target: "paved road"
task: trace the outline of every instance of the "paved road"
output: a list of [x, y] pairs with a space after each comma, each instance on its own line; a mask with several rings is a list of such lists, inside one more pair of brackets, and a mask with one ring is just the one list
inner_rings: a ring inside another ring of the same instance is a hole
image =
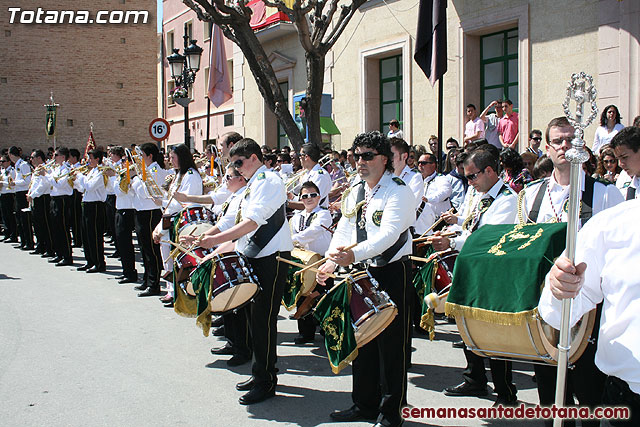
[[[337, 376], [331, 372], [323, 348], [316, 346], [297, 347], [291, 343], [296, 334], [296, 323], [286, 318], [288, 313], [282, 308], [279, 324], [278, 366], [281, 372], [276, 398], [248, 407], [236, 403], [240, 394], [233, 386], [249, 376], [250, 365], [228, 369], [224, 357], [212, 357], [209, 348], [223, 344], [216, 338], [204, 338], [192, 319], [180, 317], [160, 304], [157, 298], [137, 298], [132, 285], [118, 285], [113, 278], [120, 273], [115, 262], [110, 259], [107, 274], [88, 274], [75, 271], [75, 267], [55, 267], [39, 257], [19, 250], [8, 244], [0, 244], [0, 426], [263, 426], [275, 423], [300, 426], [333, 425], [328, 415], [332, 410], [350, 407], [350, 367]], [[409, 375], [408, 401], [410, 405], [420, 407], [489, 407], [494, 398], [450, 398], [440, 393], [444, 387], [460, 382], [464, 359], [462, 352], [451, 348], [451, 342], [459, 338], [454, 325], [438, 324], [436, 340], [414, 339], [413, 365]], [[517, 364], [514, 373], [521, 401], [532, 404], [538, 403], [530, 365]], [[435, 419], [408, 422], [404, 425], [510, 425], [514, 422]], [[370, 423], [352, 423], [357, 427]], [[76, 267], [83, 260], [77, 256]]]

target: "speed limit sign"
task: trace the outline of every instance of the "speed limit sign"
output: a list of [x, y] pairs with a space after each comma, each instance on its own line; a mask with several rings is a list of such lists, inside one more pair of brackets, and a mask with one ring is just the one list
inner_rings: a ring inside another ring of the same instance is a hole
[[170, 124], [165, 119], [161, 118], [157, 118], [152, 120], [149, 126], [149, 132], [152, 139], [159, 142], [165, 139], [169, 136], [170, 130]]

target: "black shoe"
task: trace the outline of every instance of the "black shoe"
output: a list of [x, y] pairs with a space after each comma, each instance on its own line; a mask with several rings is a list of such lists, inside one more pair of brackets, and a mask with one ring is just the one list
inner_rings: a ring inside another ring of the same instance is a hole
[[64, 259], [54, 265], [57, 267], [62, 266], [71, 266], [73, 265], [73, 261], [70, 259]]
[[160, 289], [158, 288], [154, 288], [148, 287], [148, 288], [141, 292], [136, 296], [141, 297], [146, 297], [151, 296], [160, 295]]
[[124, 277], [119, 280], [118, 281], [119, 284], [136, 283], [138, 282], [137, 277]]
[[464, 381], [464, 382], [454, 387], [449, 387], [444, 390], [444, 394], [448, 396], [484, 396], [488, 394], [486, 385], [482, 386], [472, 384], [468, 382]]
[[132, 289], [140, 291], [145, 291], [148, 287], [147, 285], [143, 283], [143, 284], [136, 286]]
[[173, 308], [174, 306], [174, 302], [172, 301], [164, 304], [162, 305], [166, 308]]
[[119, 258], [120, 258], [120, 254], [118, 252], [114, 252], [114, 253], [108, 256], [108, 258], [114, 259]]
[[255, 383], [255, 378], [252, 376], [247, 380], [236, 384], [235, 388], [239, 391], [248, 391], [252, 389]]
[[27, 251], [32, 251], [34, 250], [34, 246], [28, 245], [26, 246], [21, 247], [22, 250]]
[[225, 332], [225, 330], [224, 326], [223, 326], [213, 329], [212, 334], [214, 336], [224, 336]]
[[86, 271], [92, 268], [94, 266], [88, 263], [84, 265], [75, 269], [78, 271]]
[[36, 250], [34, 250], [30, 252], [29, 253], [29, 254], [34, 255], [41, 255], [43, 252], [40, 250], [34, 249]]
[[106, 265], [102, 264], [104, 265], [99, 266], [95, 266], [85, 271], [88, 273], [92, 273], [105, 272], [106, 270]]
[[222, 316], [218, 316], [218, 317], [211, 321], [211, 327], [219, 327], [223, 325], [223, 318]]
[[493, 407], [499, 407], [497, 406], [501, 405], [504, 407], [516, 407], [518, 402], [517, 398], [515, 396], [511, 399], [509, 399], [504, 397], [498, 396], [494, 404], [493, 403]]
[[330, 414], [331, 419], [338, 422], [352, 422], [361, 420], [372, 421], [376, 419], [377, 415], [363, 413], [355, 404], [351, 408], [344, 410], [340, 411], [336, 411]]
[[63, 260], [63, 258], [58, 256], [59, 257], [56, 257], [47, 261], [50, 263], [57, 263]]
[[211, 348], [210, 352], [214, 355], [232, 355], [232, 357], [235, 353], [232, 346], [228, 343], [224, 345], [225, 346], [215, 348]]
[[275, 384], [267, 382], [262, 382], [256, 384], [250, 391], [239, 398], [239, 403], [243, 405], [247, 405], [257, 403], [265, 400], [275, 396]]
[[294, 339], [294, 344], [298, 345], [302, 345], [315, 342], [314, 341], [314, 337], [307, 337], [299, 336]]
[[43, 258], [55, 258], [56, 256], [55, 254], [51, 253], [45, 253], [40, 255], [42, 259]]
[[452, 346], [453, 348], [464, 349], [465, 347], [465, 345], [463, 340], [458, 341], [454, 342], [453, 341]]
[[11, 238], [5, 241], [8, 243], [18, 243], [18, 239], [16, 238]]
[[233, 367], [242, 365], [251, 361], [251, 357], [243, 356], [245, 355], [236, 354], [226, 362], [228, 366]]

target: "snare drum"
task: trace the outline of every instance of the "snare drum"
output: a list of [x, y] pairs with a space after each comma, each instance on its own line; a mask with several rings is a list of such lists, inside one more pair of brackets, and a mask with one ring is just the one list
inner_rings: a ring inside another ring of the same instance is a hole
[[244, 255], [237, 252], [230, 252], [214, 256], [215, 266], [215, 271], [212, 283], [212, 298], [210, 304], [211, 313], [222, 314], [241, 307], [248, 303], [260, 290], [258, 279], [255, 275], [251, 266]]
[[[443, 254], [436, 255], [437, 268], [432, 287], [432, 291], [436, 293], [440, 296], [448, 292], [451, 286], [453, 275], [453, 270], [458, 251], [451, 251]], [[435, 313], [443, 314], [444, 312], [446, 298], [434, 308]]]
[[[294, 248], [291, 252], [291, 257], [300, 260], [300, 263], [306, 266], [310, 265], [322, 259], [322, 256], [314, 252], [299, 248]], [[312, 292], [316, 285], [316, 271], [308, 270], [301, 274], [301, 279], [302, 285], [300, 291], [300, 296], [307, 296]], [[294, 266], [289, 267], [298, 270], [300, 269]]]
[[350, 310], [357, 346], [361, 347], [367, 344], [383, 331], [393, 320], [397, 313], [397, 308], [395, 304], [390, 298], [385, 291], [379, 290], [378, 282], [367, 271], [348, 276], [345, 280], [350, 282], [352, 289], [350, 304]]
[[178, 215], [178, 236], [193, 235], [197, 236], [212, 228], [215, 216], [212, 211], [205, 207], [201, 206], [193, 206], [184, 208]]
[[[198, 265], [197, 258], [190, 253], [182, 253], [175, 259], [176, 277], [176, 283], [180, 283], [189, 279], [191, 273]], [[213, 247], [209, 249], [200, 247], [196, 247], [191, 252], [200, 258], [203, 258], [214, 251]], [[189, 295], [196, 296], [190, 283], [189, 282], [186, 291]]]

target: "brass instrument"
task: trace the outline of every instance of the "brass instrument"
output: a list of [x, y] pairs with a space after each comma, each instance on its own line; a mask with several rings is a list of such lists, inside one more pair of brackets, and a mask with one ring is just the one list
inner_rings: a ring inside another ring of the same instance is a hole
[[85, 164], [75, 168], [70, 168], [68, 172], [59, 176], [55, 176], [53, 177], [56, 182], [64, 178], [70, 177], [74, 179], [76, 174], [83, 174], [87, 173], [90, 169], [89, 165]]
[[[309, 171], [303, 168], [297, 172], [288, 179], [285, 184], [286, 192], [289, 193], [294, 191], [297, 186], [302, 183], [299, 182], [303, 175]], [[328, 153], [318, 160], [318, 164], [323, 167], [332, 162], [333, 162], [333, 157], [331, 153]]]
[[148, 194], [151, 198], [158, 199], [162, 199], [166, 196], [164, 192], [158, 185], [153, 177], [149, 174], [142, 172], [143, 168], [147, 169], [142, 156], [142, 150], [137, 145], [135, 148], [136, 155], [132, 155], [131, 151], [125, 148], [125, 153], [131, 156], [134, 161], [133, 163], [136, 173], [140, 178], [145, 185]]

